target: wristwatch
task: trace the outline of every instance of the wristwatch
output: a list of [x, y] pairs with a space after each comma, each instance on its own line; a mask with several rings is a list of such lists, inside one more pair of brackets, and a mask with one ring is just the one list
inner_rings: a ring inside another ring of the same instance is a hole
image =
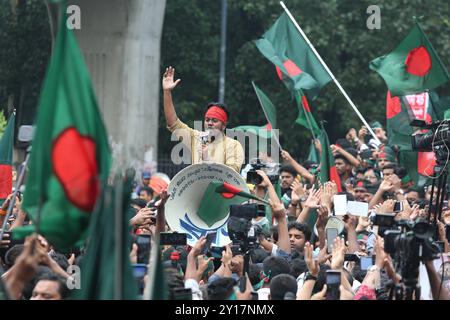
[[305, 281], [312, 280], [317, 281], [317, 277], [313, 275], [309, 272], [308, 271], [305, 275], [304, 281], [307, 282]]

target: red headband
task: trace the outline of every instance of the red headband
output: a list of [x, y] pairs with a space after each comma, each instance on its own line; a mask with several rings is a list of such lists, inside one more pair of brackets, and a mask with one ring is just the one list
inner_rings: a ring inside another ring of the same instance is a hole
[[205, 115], [205, 117], [210, 118], [214, 118], [225, 123], [228, 121], [227, 116], [224, 110], [219, 107], [215, 106], [211, 106], [207, 111]]

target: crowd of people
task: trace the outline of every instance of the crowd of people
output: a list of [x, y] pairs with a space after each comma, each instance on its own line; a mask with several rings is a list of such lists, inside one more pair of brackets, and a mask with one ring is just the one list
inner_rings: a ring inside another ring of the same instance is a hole
[[[429, 205], [431, 196], [436, 198], [437, 187], [433, 192], [430, 184], [419, 188], [399, 164], [396, 152], [387, 145], [388, 137], [380, 123], [374, 122], [370, 124], [378, 139], [370, 138], [366, 127], [349, 129], [345, 137], [338, 139], [330, 146], [339, 180], [320, 181], [319, 177], [322, 163], [310, 160], [299, 162], [286, 150], [280, 150], [281, 162], [276, 181], [263, 170], [256, 170], [261, 182], [247, 185], [251, 192], [271, 203], [266, 208], [266, 216], [252, 218], [251, 224], [256, 232], [254, 241], [233, 241], [223, 247], [206, 247], [207, 239], [203, 236], [193, 245], [150, 245], [152, 251], [160, 248], [164, 269], [165, 285], [155, 289], [168, 292], [168, 299], [217, 300], [327, 300], [450, 299], [449, 258], [449, 241], [450, 209], [444, 200], [441, 214], [434, 216], [435, 208]], [[14, 209], [1, 243], [0, 256], [4, 272], [2, 278], [3, 293], [14, 299], [66, 299], [70, 297], [69, 284], [73, 275], [68, 271], [71, 266], [79, 266], [83, 272], [82, 263], [85, 247], [66, 253], [60, 253], [40, 235], [34, 235], [21, 242], [10, 238], [11, 231], [30, 222], [21, 205], [20, 192], [15, 200]], [[172, 213], [165, 210], [170, 179], [144, 171], [132, 192], [130, 204], [134, 212], [129, 224], [134, 241], [130, 249], [130, 261], [131, 265], [148, 264], [148, 270], [155, 268], [155, 260], [150, 259], [150, 252], [140, 255], [137, 235], [147, 235], [154, 241], [163, 232], [172, 232], [165, 218]], [[178, 119], [172, 99], [171, 92], [180, 81], [174, 81], [174, 69], [169, 67], [163, 76], [164, 108], [168, 127], [171, 131], [186, 129], [191, 139], [183, 142], [201, 151], [192, 153], [192, 163], [212, 162], [225, 164], [245, 177], [243, 149], [236, 140], [212, 141], [197, 139], [201, 133], [191, 129]], [[216, 129], [223, 133], [230, 115], [224, 104], [210, 103], [205, 114], [204, 129]], [[345, 195], [347, 200], [367, 203], [368, 215], [336, 214], [335, 200], [338, 195]], [[428, 220], [437, 227], [428, 236], [419, 237], [412, 227]], [[13, 194], [11, 194], [0, 209], [0, 224], [4, 218]], [[135, 280], [142, 282], [141, 296], [150, 284], [148, 275]], [[318, 156], [324, 151], [317, 139], [315, 144]], [[390, 224], [376, 222], [378, 217], [384, 217]], [[429, 290], [416, 291], [418, 285]], [[437, 260], [443, 261], [436, 269]], [[447, 200], [447, 187], [443, 192]]]

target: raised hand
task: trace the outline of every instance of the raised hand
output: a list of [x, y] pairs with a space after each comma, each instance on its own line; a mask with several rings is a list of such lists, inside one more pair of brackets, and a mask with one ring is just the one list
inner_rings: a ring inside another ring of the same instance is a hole
[[393, 213], [394, 210], [395, 200], [389, 199], [385, 201], [384, 201], [380, 208], [379, 207], [378, 213], [382, 213], [380, 214], [387, 213]]
[[339, 237], [337, 237], [334, 241], [333, 245], [332, 254], [331, 268], [334, 270], [341, 270], [343, 267], [345, 254], [346, 250], [345, 241]]
[[329, 217], [329, 210], [327, 206], [321, 204], [318, 208], [317, 214], [318, 213], [316, 222], [316, 226], [317, 230], [325, 230]]
[[332, 184], [330, 182], [326, 182], [323, 187], [321, 195], [321, 204], [326, 206], [329, 208], [331, 208], [332, 200], [334, 193]]
[[269, 200], [273, 216], [277, 220], [285, 218], [286, 214], [286, 210], [282, 202], [278, 202], [274, 203], [273, 202]]
[[182, 79], [177, 79], [174, 83], [174, 78], [175, 70], [173, 67], [169, 66], [166, 70], [164, 74], [163, 73], [162, 84], [163, 90], [169, 90], [169, 91], [175, 88], [181, 80]]
[[293, 159], [291, 155], [290, 155], [288, 151], [284, 150], [282, 150], [281, 153], [281, 155], [283, 159], [284, 160], [288, 162], [291, 162]]
[[304, 251], [304, 256], [305, 262], [309, 271], [311, 275], [317, 277], [319, 273], [319, 266], [317, 262], [313, 258], [313, 249], [312, 245], [308, 242], [305, 244]]
[[315, 209], [319, 207], [320, 197], [322, 191], [320, 190], [322, 189], [315, 190], [313, 187], [310, 191], [309, 195], [305, 203], [305, 206], [311, 209]]

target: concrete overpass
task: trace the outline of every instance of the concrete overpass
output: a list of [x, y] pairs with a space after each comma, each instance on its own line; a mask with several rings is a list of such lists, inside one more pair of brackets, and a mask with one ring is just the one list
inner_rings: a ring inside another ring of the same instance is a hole
[[[75, 32], [89, 69], [101, 111], [108, 131], [114, 159], [113, 170], [121, 170], [131, 166], [139, 171], [144, 167], [148, 167], [157, 162], [157, 153], [160, 80], [160, 45], [166, 0], [69, 0], [68, 5], [73, 4], [79, 6], [81, 14], [81, 29]], [[52, 13], [58, 8], [51, 6]]]

